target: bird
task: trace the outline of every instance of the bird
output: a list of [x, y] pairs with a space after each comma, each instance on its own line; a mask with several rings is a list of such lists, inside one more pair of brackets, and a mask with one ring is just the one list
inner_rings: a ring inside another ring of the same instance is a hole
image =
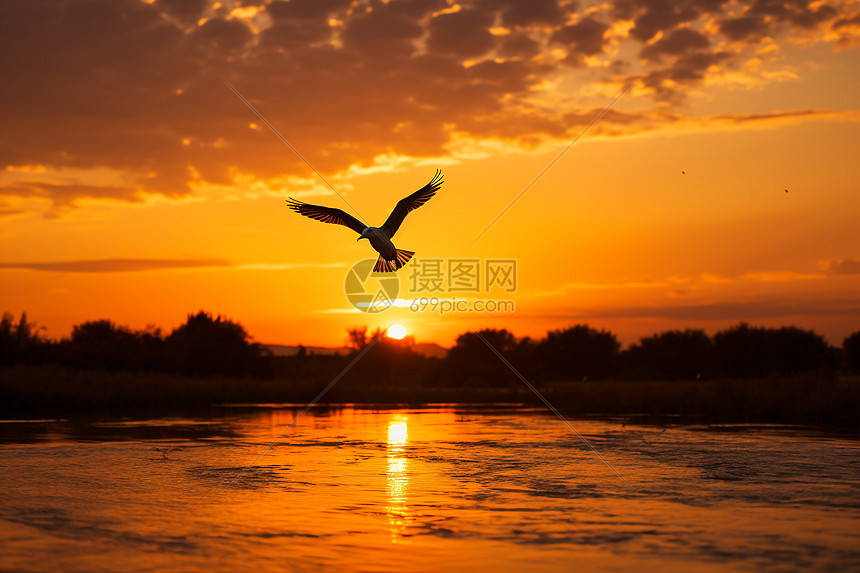
[[154, 450], [162, 454], [162, 459], [166, 460], [170, 460], [167, 456], [167, 454], [175, 450], [176, 450], [180, 448], [173, 446], [175, 447], [155, 448], [154, 449]]
[[366, 239], [379, 254], [377, 261], [373, 269], [374, 272], [395, 272], [406, 264], [414, 256], [414, 251], [397, 249], [391, 241], [407, 214], [427, 202], [439, 189], [443, 182], [442, 170], [436, 170], [433, 179], [423, 187], [399, 201], [385, 222], [379, 227], [367, 226], [356, 218], [340, 209], [310, 204], [291, 198], [287, 199], [288, 207], [299, 214], [321, 222], [346, 226], [360, 234], [357, 240]]
[[683, 169], [681, 172], [684, 176], [686, 173]]

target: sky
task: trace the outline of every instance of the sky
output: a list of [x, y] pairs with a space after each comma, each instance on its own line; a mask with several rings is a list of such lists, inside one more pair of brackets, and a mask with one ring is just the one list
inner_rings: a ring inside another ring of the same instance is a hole
[[[350, 327], [403, 324], [417, 341], [449, 345], [470, 328], [506, 328], [519, 337], [541, 338], [549, 330], [581, 324], [612, 331], [626, 345], [663, 330], [700, 328], [712, 333], [739, 323], [812, 329], [837, 346], [860, 327], [860, 45], [860, 1], [608, 0], [604, 2], [484, 0], [299, 0], [285, 1], [131, 0], [11, 0], [0, 3], [0, 296], [2, 311], [27, 314], [51, 339], [69, 335], [74, 324], [103, 318], [134, 329], [158, 327], [168, 333], [198, 309], [231, 318], [262, 343], [340, 346]], [[417, 254], [391, 281], [352, 268], [377, 254], [353, 230], [301, 217], [286, 207], [286, 198], [343, 209], [371, 225], [381, 225], [398, 200], [428, 183], [438, 168], [446, 181], [437, 195], [406, 218], [393, 243]], [[381, 292], [396, 300], [396, 306], [372, 313], [354, 302]], [[260, 113], [262, 120], [229, 88], [227, 82]]]

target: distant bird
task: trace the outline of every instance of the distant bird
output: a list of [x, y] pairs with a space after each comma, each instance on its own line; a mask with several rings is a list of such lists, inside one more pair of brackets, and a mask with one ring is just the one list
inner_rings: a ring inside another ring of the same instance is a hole
[[685, 175], [687, 173], [683, 170], [680, 172]]
[[443, 183], [441, 170], [437, 170], [432, 180], [425, 186], [398, 202], [386, 221], [381, 227], [368, 227], [356, 218], [340, 209], [309, 204], [290, 198], [287, 201], [289, 208], [304, 216], [326, 223], [343, 225], [352, 229], [361, 235], [357, 240], [368, 239], [371, 246], [380, 254], [373, 270], [377, 272], [393, 272], [404, 266], [413, 256], [415, 252], [397, 249], [391, 241], [408, 213], [424, 204], [436, 193]]
[[162, 459], [166, 460], [170, 460], [168, 459], [167, 454], [175, 450], [180, 449], [177, 447], [171, 447], [167, 448], [154, 448], [154, 450], [162, 454]]
[[785, 192], [788, 193], [789, 192], [788, 189], [785, 189]]

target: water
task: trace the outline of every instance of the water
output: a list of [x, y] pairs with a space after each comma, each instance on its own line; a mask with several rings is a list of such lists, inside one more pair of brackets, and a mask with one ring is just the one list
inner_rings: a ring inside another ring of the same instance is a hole
[[629, 488], [555, 417], [535, 409], [474, 409], [451, 407], [416, 409], [315, 409], [308, 413], [250, 468], [246, 467], [294, 418], [298, 409], [264, 407], [226, 408], [209, 417], [179, 419], [0, 422], [0, 569], [19, 571], [307, 571], [316, 570], [389, 571], [489, 570], [500, 571], [611, 571], [652, 568], [661, 571], [725, 571], [860, 570], [860, 445], [857, 441], [786, 430], [716, 431], [690, 427], [650, 427], [577, 419], [572, 424], [631, 484]]

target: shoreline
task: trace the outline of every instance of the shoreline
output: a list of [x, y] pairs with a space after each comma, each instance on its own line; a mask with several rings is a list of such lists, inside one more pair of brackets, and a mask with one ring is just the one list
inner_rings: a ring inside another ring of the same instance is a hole
[[[570, 381], [535, 383], [542, 395], [566, 416], [632, 417], [637, 418], [690, 420], [698, 424], [775, 424], [860, 430], [860, 377], [824, 378], [812, 374], [794, 378], [728, 379], [685, 381]], [[71, 415], [134, 413], [191, 413], [222, 405], [257, 404], [308, 405], [330, 381], [235, 378], [190, 378], [148, 373], [112, 373], [40, 366], [19, 366], [0, 369], [0, 418], [20, 417], [49, 418]], [[398, 405], [416, 407], [429, 404], [546, 406], [525, 387], [386, 385], [354, 379], [343, 380], [319, 400], [319, 407], [342, 407], [346, 405]]]

